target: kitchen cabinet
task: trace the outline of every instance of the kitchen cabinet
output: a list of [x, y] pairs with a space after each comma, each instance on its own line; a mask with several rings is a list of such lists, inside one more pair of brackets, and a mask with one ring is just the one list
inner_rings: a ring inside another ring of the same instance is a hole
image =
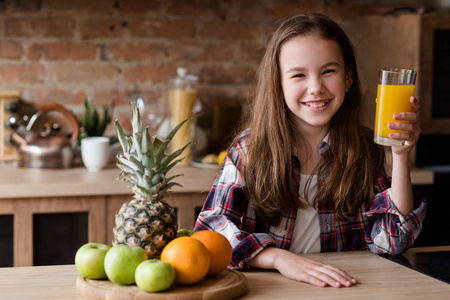
[[[114, 166], [98, 172], [90, 172], [83, 167], [62, 170], [46, 169], [33, 169], [19, 168], [13, 165], [2, 165], [0, 169], [0, 222], [5, 223], [5, 229], [0, 233], [12, 231], [13, 247], [13, 266], [32, 266], [37, 262], [46, 260], [35, 257], [37, 251], [42, 252], [56, 248], [60, 244], [68, 243], [69, 260], [73, 259], [76, 249], [87, 241], [106, 243], [111, 245], [113, 234], [114, 219], [122, 204], [132, 198], [132, 194], [125, 182], [116, 179], [120, 170]], [[177, 210], [178, 224], [180, 228], [193, 228], [196, 217], [196, 212], [203, 204], [216, 173], [216, 169], [197, 168], [189, 166], [174, 167], [171, 173], [185, 175], [177, 178], [182, 187], [175, 187], [165, 200]], [[11, 238], [0, 242], [6, 250], [10, 248]], [[54, 221], [54, 225], [45, 232], [45, 226]], [[73, 225], [58, 224], [58, 222], [75, 222]], [[54, 263], [73, 263], [73, 261], [58, 261]], [[54, 214], [63, 214], [62, 218], [55, 218]], [[52, 235], [53, 230], [57, 229], [56, 234]]]

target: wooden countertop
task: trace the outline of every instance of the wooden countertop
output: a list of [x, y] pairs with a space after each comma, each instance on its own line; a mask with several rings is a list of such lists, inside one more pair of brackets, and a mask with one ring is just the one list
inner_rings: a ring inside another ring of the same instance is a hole
[[[358, 299], [447, 299], [450, 294], [450, 285], [366, 251], [308, 254], [307, 257], [342, 268], [358, 280], [358, 284], [350, 288], [321, 288], [287, 279], [277, 272], [265, 271], [247, 271], [242, 273], [248, 278], [248, 292], [240, 299]], [[2, 298], [11, 300], [18, 299], [83, 299], [77, 291], [75, 284], [78, 273], [74, 265], [63, 265], [59, 266], [0, 268], [0, 291], [2, 291]]]
[[[131, 194], [127, 183], [117, 179], [120, 170], [114, 165], [98, 172], [90, 172], [82, 166], [69, 169], [43, 169], [21, 168], [10, 164], [0, 166], [0, 198], [58, 197], [65, 196], [116, 195], [122, 195]], [[205, 192], [209, 191], [215, 177], [217, 170], [213, 168], [205, 168], [190, 166], [178, 166], [171, 170], [170, 174], [184, 174], [176, 180], [183, 186], [179, 187], [175, 186], [172, 190], [174, 193], [185, 192]], [[423, 169], [412, 169], [411, 174], [412, 184], [433, 184], [434, 180], [434, 174], [432, 171]]]
[[[20, 168], [14, 165], [2, 165], [0, 168], [0, 198], [58, 197], [71, 196], [115, 195], [125, 195], [132, 194], [131, 190], [128, 188], [129, 184], [117, 178], [120, 172], [119, 168], [113, 165], [98, 172], [89, 172], [85, 167], [77, 167], [69, 169], [44, 169]], [[170, 172], [170, 174], [184, 174], [176, 179], [183, 187], [174, 186], [172, 190], [174, 193], [183, 192], [205, 192], [209, 191], [217, 171], [216, 169], [195, 167], [191, 166], [176, 166]]]

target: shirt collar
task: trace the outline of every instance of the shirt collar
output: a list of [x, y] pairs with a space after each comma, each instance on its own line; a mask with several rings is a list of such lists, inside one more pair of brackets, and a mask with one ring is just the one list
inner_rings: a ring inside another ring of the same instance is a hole
[[330, 147], [329, 142], [329, 133], [327, 133], [327, 134], [324, 138], [319, 145], [318, 151], [321, 156], [328, 151]]

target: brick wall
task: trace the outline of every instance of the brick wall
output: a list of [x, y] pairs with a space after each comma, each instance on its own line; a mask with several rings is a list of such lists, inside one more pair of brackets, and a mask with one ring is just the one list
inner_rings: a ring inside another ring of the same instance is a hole
[[129, 113], [128, 103], [141, 95], [147, 102], [160, 101], [166, 96], [169, 75], [175, 75], [177, 67], [188, 67], [191, 73], [199, 76], [199, 99], [206, 103], [222, 97], [233, 97], [245, 103], [252, 90], [255, 70], [258, 66], [268, 33], [276, 21], [305, 10], [326, 13], [351, 32], [356, 30], [358, 16], [369, 13], [388, 13], [397, 7], [422, 5], [424, 1], [402, 1], [324, 0], [320, 1], [268, 0], [115, 0], [1, 0], [0, 5], [0, 89], [19, 89], [24, 100], [35, 103], [50, 102], [59, 102], [78, 113], [82, 111], [82, 106], [85, 96], [99, 105], [115, 102], [117, 106], [116, 114]]

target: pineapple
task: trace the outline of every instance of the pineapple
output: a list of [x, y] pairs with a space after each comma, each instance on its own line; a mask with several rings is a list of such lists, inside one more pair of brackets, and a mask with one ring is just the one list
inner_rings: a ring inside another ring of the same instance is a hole
[[165, 245], [176, 236], [177, 229], [176, 211], [164, 201], [165, 194], [175, 185], [181, 186], [172, 180], [180, 175], [176, 175], [169, 177], [165, 174], [183, 159], [176, 159], [188, 145], [167, 156], [165, 152], [169, 143], [178, 130], [186, 121], [181, 123], [171, 131], [164, 142], [155, 137], [151, 138], [147, 126], [143, 131], [139, 110], [136, 102], [132, 102], [132, 125], [133, 131], [131, 136], [126, 136], [117, 119], [115, 123], [119, 140], [123, 150], [123, 154], [117, 154], [117, 165], [121, 170], [119, 177], [123, 180], [131, 183], [134, 196], [131, 200], [123, 204], [115, 219], [114, 238], [113, 245], [124, 244], [131, 246], [139, 246], [146, 250], [149, 258], [158, 258]]

